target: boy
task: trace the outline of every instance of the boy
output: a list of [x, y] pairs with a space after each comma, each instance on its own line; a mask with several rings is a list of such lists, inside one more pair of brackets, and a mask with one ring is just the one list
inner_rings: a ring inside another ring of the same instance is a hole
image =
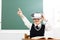
[[[30, 38], [32, 38], [38, 36], [44, 36], [45, 30], [46, 29], [48, 29], [48, 27], [46, 27], [47, 25], [45, 27], [46, 21], [41, 13], [35, 13], [31, 15], [33, 20], [33, 23], [30, 23], [28, 19], [24, 16], [20, 8], [18, 10], [18, 14], [22, 19], [24, 23], [30, 30]], [[43, 22], [43, 23], [42, 24], [42, 22]]]

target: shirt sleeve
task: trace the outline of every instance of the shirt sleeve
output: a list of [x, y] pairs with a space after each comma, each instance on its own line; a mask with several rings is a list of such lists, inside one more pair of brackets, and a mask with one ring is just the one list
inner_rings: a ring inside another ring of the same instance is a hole
[[46, 22], [45, 26], [45, 30], [48, 31], [52, 30], [51, 29], [51, 24], [50, 26], [49, 22]]
[[45, 24], [45, 29], [46, 31], [50, 31], [51, 27], [51, 26], [48, 21], [44, 20], [43, 21], [44, 26]]
[[32, 23], [30, 23], [28, 19], [23, 15], [22, 14], [22, 19], [25, 25], [30, 29], [31, 29]]

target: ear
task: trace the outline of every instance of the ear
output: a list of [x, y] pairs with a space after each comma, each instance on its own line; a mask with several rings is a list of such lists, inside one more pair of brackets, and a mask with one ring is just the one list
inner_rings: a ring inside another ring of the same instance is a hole
[[34, 13], [30, 16], [34, 17]]
[[43, 17], [43, 15], [40, 16]]

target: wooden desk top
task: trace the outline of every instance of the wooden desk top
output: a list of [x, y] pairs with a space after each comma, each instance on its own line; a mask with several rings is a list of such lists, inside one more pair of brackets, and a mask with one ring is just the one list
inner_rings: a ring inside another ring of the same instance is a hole
[[22, 39], [25, 40], [60, 40], [60, 39]]

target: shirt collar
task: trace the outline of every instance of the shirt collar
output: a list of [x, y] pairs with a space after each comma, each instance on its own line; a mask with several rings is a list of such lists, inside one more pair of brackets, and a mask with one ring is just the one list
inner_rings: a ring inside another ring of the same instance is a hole
[[[39, 28], [41, 26], [41, 22], [38, 26]], [[37, 26], [35, 23], [33, 24], [36, 26]]]

